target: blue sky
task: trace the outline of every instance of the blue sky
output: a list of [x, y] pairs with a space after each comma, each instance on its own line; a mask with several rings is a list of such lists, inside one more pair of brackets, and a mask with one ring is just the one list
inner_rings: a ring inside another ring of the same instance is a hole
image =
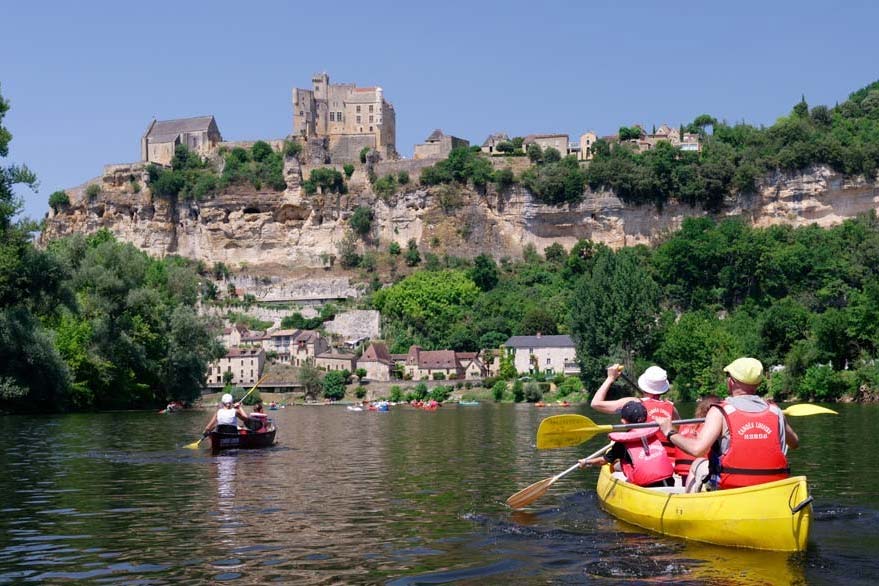
[[40, 193], [23, 192], [26, 215], [37, 219], [46, 212], [48, 194], [99, 175], [103, 164], [138, 160], [140, 137], [152, 117], [167, 118], [214, 114], [226, 140], [284, 137], [292, 129], [290, 89], [309, 86], [311, 73], [326, 70], [333, 81], [382, 86], [397, 112], [397, 149], [405, 156], [436, 127], [481, 144], [488, 133], [502, 130], [514, 135], [541, 132], [566, 132], [575, 136], [590, 128], [606, 135], [624, 124], [679, 124], [705, 112], [734, 122], [771, 123], [804, 95], [810, 104], [841, 102], [851, 92], [879, 78], [874, 39], [879, 5], [868, 2], [639, 2], [516, 2], [279, 2], [49, 2], [32, 0], [3, 4], [0, 28], [0, 91], [13, 107], [5, 121], [14, 136], [9, 160], [26, 163], [40, 176]]

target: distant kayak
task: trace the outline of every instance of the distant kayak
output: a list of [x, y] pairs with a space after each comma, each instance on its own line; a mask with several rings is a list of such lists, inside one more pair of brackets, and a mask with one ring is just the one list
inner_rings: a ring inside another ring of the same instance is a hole
[[363, 411], [363, 407], [348, 405], [346, 408], [348, 411], [361, 412]]
[[480, 401], [460, 401], [459, 400], [458, 405], [465, 406], [476, 406], [480, 405]]

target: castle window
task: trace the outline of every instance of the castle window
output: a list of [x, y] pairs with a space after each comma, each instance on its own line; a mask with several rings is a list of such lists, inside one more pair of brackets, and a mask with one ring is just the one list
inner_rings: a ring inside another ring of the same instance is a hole
[[369, 111], [371, 114], [374, 110], [374, 106], [373, 105], [369, 105]]
[[334, 112], [330, 112], [329, 115], [329, 119], [331, 122], [335, 120], [335, 114]]
[[358, 105], [356, 107], [356, 112], [359, 113], [361, 112], [361, 107], [362, 106]]
[[371, 126], [369, 126], [369, 131], [371, 132], [373, 131], [373, 127]]
[[373, 121], [373, 117], [371, 114], [369, 117], [369, 122], [372, 123], [373, 123], [374, 119]]
[[359, 124], [361, 121], [361, 116], [356, 116], [356, 122]]

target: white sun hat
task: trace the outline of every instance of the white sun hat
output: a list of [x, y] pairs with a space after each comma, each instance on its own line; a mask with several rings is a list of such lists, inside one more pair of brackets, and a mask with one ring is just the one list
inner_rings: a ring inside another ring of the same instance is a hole
[[644, 392], [649, 394], [660, 395], [665, 393], [670, 389], [668, 381], [667, 372], [659, 366], [650, 366], [638, 379], [638, 387]]
[[233, 403], [233, 397], [231, 394], [227, 393], [223, 395], [221, 399], [221, 403], [225, 404], [229, 404]]

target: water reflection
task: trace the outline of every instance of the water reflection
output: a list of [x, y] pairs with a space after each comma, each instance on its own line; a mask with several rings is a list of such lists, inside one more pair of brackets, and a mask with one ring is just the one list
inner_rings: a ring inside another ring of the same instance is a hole
[[[614, 520], [598, 509], [594, 491], [595, 471], [580, 471], [561, 481], [529, 511], [512, 512], [502, 500], [528, 484], [556, 473], [595, 446], [539, 452], [534, 449], [534, 433], [545, 412], [526, 405], [483, 406], [465, 409], [445, 407], [434, 413], [403, 409], [386, 413], [355, 413], [333, 408], [291, 408], [276, 413], [279, 445], [270, 449], [219, 455], [179, 449], [198, 435], [204, 413], [164, 415], [128, 413], [37, 418], [2, 418], [10, 439], [0, 450], [6, 474], [0, 477], [0, 583], [62, 583], [88, 581], [163, 583], [225, 581], [247, 584], [278, 582], [304, 584], [500, 584], [593, 583], [682, 584], [876, 583], [879, 578], [879, 508], [876, 439], [872, 426], [879, 409], [845, 405], [833, 423], [814, 417], [795, 421], [805, 447], [791, 454], [793, 469], [807, 472], [817, 502], [810, 550], [796, 556], [726, 549], [657, 536]], [[856, 438], [866, 450], [852, 450]]]

